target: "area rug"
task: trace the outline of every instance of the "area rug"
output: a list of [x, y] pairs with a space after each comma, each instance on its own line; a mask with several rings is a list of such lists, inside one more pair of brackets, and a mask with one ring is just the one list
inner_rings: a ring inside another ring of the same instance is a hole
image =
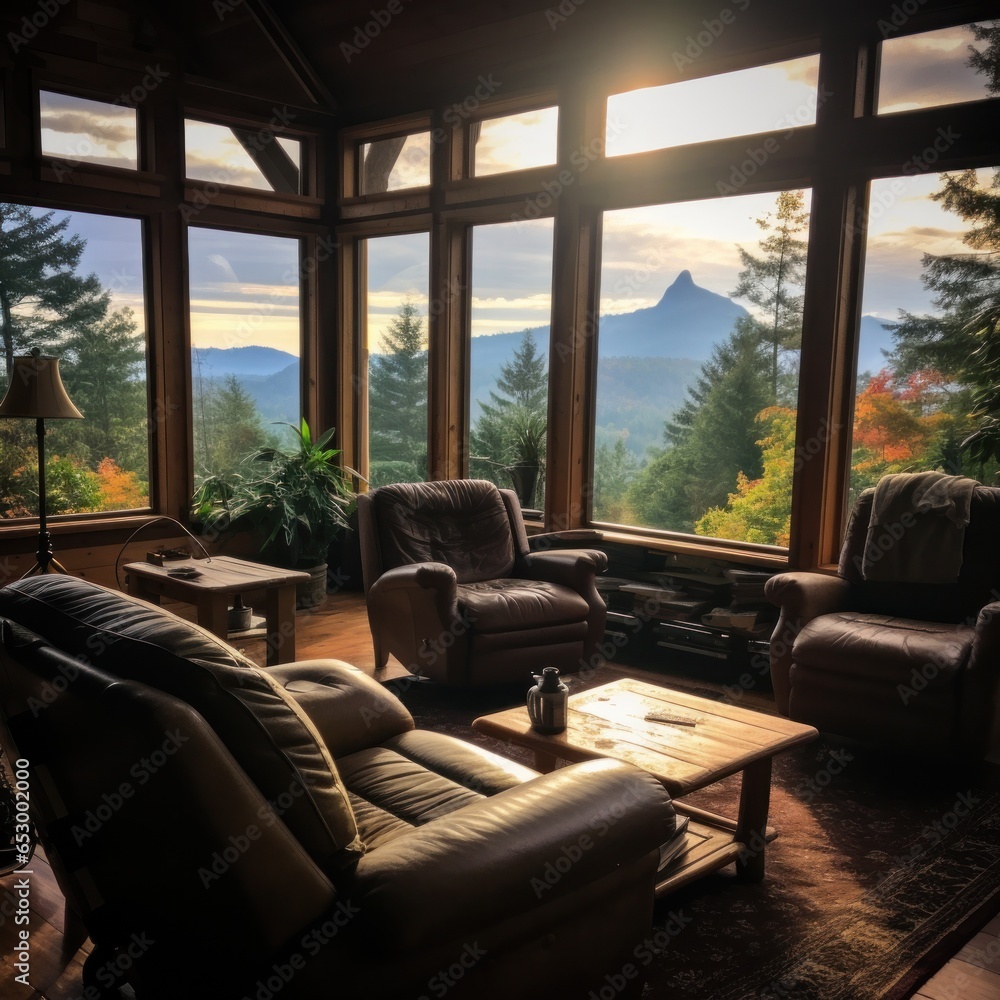
[[[649, 1000], [779, 1000], [904, 1000], [1000, 908], [1000, 795], [962, 774], [918, 759], [895, 757], [830, 736], [775, 758], [770, 821], [780, 834], [768, 849], [766, 878], [759, 885], [742, 884], [725, 871], [708, 877], [656, 904], [652, 948], [642, 948], [637, 960]], [[393, 684], [421, 726], [456, 735], [530, 764], [525, 752], [477, 735], [469, 726], [473, 718], [519, 703], [523, 687], [462, 692], [406, 681]], [[714, 698], [732, 697], [734, 688], [693, 678], [628, 668], [632, 676]], [[739, 794], [738, 775], [691, 797], [695, 804], [734, 817]], [[746, 706], [774, 712], [772, 700], [758, 690], [746, 695]], [[609, 665], [577, 690], [616, 679], [623, 671]], [[612, 997], [615, 983], [603, 990]]]

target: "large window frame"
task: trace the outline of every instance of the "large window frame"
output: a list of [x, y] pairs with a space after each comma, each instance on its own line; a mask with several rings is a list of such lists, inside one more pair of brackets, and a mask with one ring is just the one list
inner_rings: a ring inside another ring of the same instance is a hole
[[[317, 426], [322, 422], [319, 365], [334, 370], [333, 351], [318, 335], [319, 329], [332, 326], [331, 309], [316, 293], [321, 284], [335, 282], [335, 249], [323, 210], [325, 189], [324, 132], [330, 121], [329, 112], [293, 107], [291, 125], [275, 117], [285, 106], [252, 97], [221, 94], [216, 88], [187, 80], [175, 66], [156, 63], [134, 72], [61, 56], [54, 72], [17, 62], [5, 68], [2, 116], [7, 125], [0, 150], [0, 171], [5, 174], [5, 199], [46, 209], [120, 216], [139, 220], [142, 227], [147, 365], [150, 479], [148, 508], [116, 512], [56, 515], [49, 519], [59, 549], [86, 548], [88, 566], [111, 567], [115, 551], [137, 527], [148, 524], [143, 540], [176, 536], [178, 530], [168, 523], [151, 524], [150, 516], [165, 515], [182, 523], [188, 520], [193, 485], [190, 365], [190, 332], [187, 319], [186, 229], [187, 224], [297, 238], [301, 247], [298, 272], [301, 308], [299, 339], [302, 359], [301, 394], [303, 415]], [[184, 176], [183, 123], [185, 115], [240, 128], [269, 129], [301, 141], [301, 193], [280, 195], [224, 185], [214, 192]], [[127, 103], [137, 109], [138, 167], [111, 166], [42, 153], [39, 105], [40, 90], [109, 103]], [[22, 517], [0, 525], [0, 544], [7, 553], [25, 552], [37, 536], [37, 520]], [[31, 95], [28, 105], [16, 104], [26, 93]]]
[[[913, 167], [927, 172], [995, 164], [998, 154], [986, 123], [1000, 118], [1000, 99], [878, 116], [875, 112], [879, 49], [885, 31], [875, 12], [853, 13], [836, 37], [776, 43], [741, 60], [729, 53], [704, 53], [685, 74], [649, 74], [637, 81], [632, 70], [591, 78], [555, 95], [537, 92], [482, 105], [478, 119], [555, 104], [559, 106], [558, 160], [554, 167], [479, 178], [468, 175], [469, 122], [453, 127], [433, 157], [431, 190], [405, 198], [341, 198], [342, 235], [382, 232], [420, 214], [432, 233], [431, 297], [456, 288], [462, 301], [432, 324], [432, 412], [451, 418], [432, 446], [431, 473], [439, 478], [467, 474], [461, 455], [469, 434], [460, 413], [467, 410], [467, 359], [463, 359], [461, 333], [468, 328], [468, 224], [499, 220], [544, 191], [560, 190], [541, 214], [555, 216], [551, 355], [564, 363], [551, 366], [545, 526], [550, 529], [597, 526], [607, 538], [666, 551], [704, 554], [772, 567], [833, 568], [839, 553], [845, 516], [869, 183], [875, 178], [892, 176], [934, 137], [944, 110], [960, 136], [935, 162]], [[595, 319], [597, 315], [601, 216], [605, 210], [718, 197], [715, 180], [720, 168], [743, 161], [748, 147], [765, 149], [765, 161], [739, 185], [738, 193], [761, 193], [810, 187], [812, 193], [800, 375], [797, 415], [791, 538], [787, 552], [765, 551], [765, 547], [592, 522], [589, 502], [596, 375]], [[602, 155], [606, 96], [637, 86], [651, 86], [720, 73], [818, 52], [820, 56], [817, 120], [788, 134], [782, 130], [610, 158]], [[901, 30], [904, 35], [975, 20], [974, 12], [915, 14]], [[397, 120], [358, 127], [368, 141], [401, 128]], [[423, 120], [433, 129], [444, 124], [445, 105]], [[581, 151], [598, 151], [584, 172], [578, 169]], [[352, 266], [349, 252], [341, 263], [345, 282]]]

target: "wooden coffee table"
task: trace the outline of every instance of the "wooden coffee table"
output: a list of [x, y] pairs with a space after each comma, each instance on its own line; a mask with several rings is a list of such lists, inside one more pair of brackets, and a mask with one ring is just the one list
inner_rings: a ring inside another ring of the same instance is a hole
[[[156, 604], [164, 596], [197, 606], [198, 624], [224, 639], [228, 636], [228, 608], [232, 596], [258, 590], [265, 590], [266, 642], [266, 662], [268, 666], [292, 661], [295, 657], [295, 615], [296, 584], [309, 580], [309, 573], [287, 570], [226, 556], [213, 556], [209, 559], [175, 561], [159, 566], [146, 562], [127, 563], [124, 567], [127, 575], [127, 589], [130, 594]], [[199, 576], [190, 578], [169, 575], [169, 571], [182, 566], [192, 566], [199, 572]]]
[[[475, 719], [472, 727], [487, 736], [533, 750], [538, 771], [553, 771], [559, 759], [572, 763], [606, 756], [634, 764], [658, 778], [674, 798], [677, 811], [690, 816], [688, 849], [669, 867], [655, 890], [658, 897], [735, 861], [737, 874], [746, 881], [759, 881], [764, 876], [766, 844], [777, 834], [767, 825], [773, 755], [817, 738], [816, 728], [635, 680], [623, 679], [570, 697], [567, 731], [555, 736], [540, 735], [531, 728], [525, 706]], [[726, 818], [677, 800], [737, 772], [743, 772], [737, 819]], [[694, 721], [694, 726], [667, 724], [643, 719], [650, 711]]]

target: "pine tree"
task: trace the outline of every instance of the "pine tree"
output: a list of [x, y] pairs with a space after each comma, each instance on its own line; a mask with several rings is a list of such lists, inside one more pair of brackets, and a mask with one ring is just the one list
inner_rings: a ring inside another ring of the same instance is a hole
[[70, 217], [54, 223], [51, 211], [38, 215], [29, 206], [0, 203], [0, 329], [7, 374], [11, 371], [13, 354], [29, 347], [51, 344], [104, 318], [110, 303], [110, 295], [102, 287], [96, 275], [82, 276], [76, 273], [86, 243], [79, 235], [65, 236]]
[[760, 323], [761, 332], [771, 347], [771, 381], [773, 402], [778, 402], [779, 386], [779, 360], [781, 349], [797, 349], [801, 342], [803, 293], [808, 243], [798, 235], [807, 230], [809, 215], [804, 209], [804, 196], [802, 191], [783, 191], [778, 194], [774, 213], [767, 213], [755, 222], [768, 235], [758, 243], [763, 255], [755, 256], [744, 248], [738, 248], [743, 267], [733, 296], [746, 298], [761, 309], [765, 316]]
[[95, 468], [102, 459], [113, 458], [123, 471], [137, 473], [142, 480], [148, 478], [147, 412], [145, 337], [138, 329], [133, 311], [126, 307], [70, 335], [59, 344], [61, 373], [68, 392], [85, 417], [84, 421], [65, 421], [54, 424], [50, 433], [52, 450], [82, 456]]
[[548, 394], [548, 380], [546, 359], [538, 350], [533, 335], [526, 329], [511, 361], [501, 364], [496, 384], [497, 388], [490, 391], [491, 404], [482, 404], [483, 412], [491, 415], [517, 405], [532, 413], [546, 413]]
[[715, 347], [689, 391], [689, 397], [664, 427], [666, 449], [654, 457], [629, 487], [627, 501], [645, 526], [690, 532], [708, 508], [724, 506], [741, 473], [752, 480], [761, 475], [762, 459], [756, 416], [771, 403], [770, 351], [755, 319], [741, 319], [728, 339]]
[[427, 390], [428, 368], [427, 351], [422, 320], [414, 304], [408, 301], [401, 305], [385, 336], [387, 350], [370, 356], [368, 385], [369, 399], [369, 446], [371, 463], [402, 463], [408, 477], [418, 479], [426, 476], [427, 436]]
[[540, 353], [530, 332], [526, 330], [510, 361], [501, 364], [495, 388], [489, 391], [490, 403], [480, 401], [481, 414], [472, 430], [472, 445], [473, 453], [503, 464], [515, 461], [517, 457], [513, 430], [515, 413], [521, 422], [541, 420], [543, 424], [547, 423], [548, 379], [546, 359]]

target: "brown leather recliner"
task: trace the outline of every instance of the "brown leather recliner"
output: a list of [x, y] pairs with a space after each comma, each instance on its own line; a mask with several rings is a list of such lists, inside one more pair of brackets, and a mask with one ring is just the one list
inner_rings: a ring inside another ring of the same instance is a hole
[[140, 1000], [238, 1000], [242, 997], [318, 1000], [361, 997], [384, 1000], [443, 995], [474, 999], [585, 997], [635, 957], [635, 948], [650, 932], [658, 845], [672, 834], [675, 819], [669, 796], [653, 777], [627, 764], [596, 760], [543, 775], [441, 733], [420, 731], [400, 701], [359, 670], [337, 660], [304, 661], [261, 670], [213, 635], [154, 606], [68, 576], [37, 576], [0, 589], [0, 732], [14, 760], [27, 760], [33, 818], [69, 908], [81, 918], [95, 945], [83, 971], [88, 998], [129, 983]]
[[359, 497], [359, 522], [366, 598], [377, 668], [384, 667], [391, 653], [411, 671], [441, 682], [473, 684], [527, 679], [528, 672], [552, 664], [565, 673], [592, 663], [604, 631], [606, 607], [595, 586], [595, 574], [605, 571], [608, 557], [596, 550], [530, 551], [516, 494], [479, 479], [388, 485]]
[[[845, 535], [837, 577], [810, 572], [785, 572], [769, 579], [765, 594], [781, 609], [770, 648], [771, 675], [777, 708], [784, 714], [825, 731], [926, 755], [956, 755], [981, 759], [1000, 746], [1000, 489], [977, 486], [971, 496], [970, 522], [965, 530], [961, 569], [956, 583], [923, 583], [866, 579], [862, 572], [875, 491], [863, 491], [853, 508]], [[906, 536], [900, 532], [899, 544], [906, 544]]]

